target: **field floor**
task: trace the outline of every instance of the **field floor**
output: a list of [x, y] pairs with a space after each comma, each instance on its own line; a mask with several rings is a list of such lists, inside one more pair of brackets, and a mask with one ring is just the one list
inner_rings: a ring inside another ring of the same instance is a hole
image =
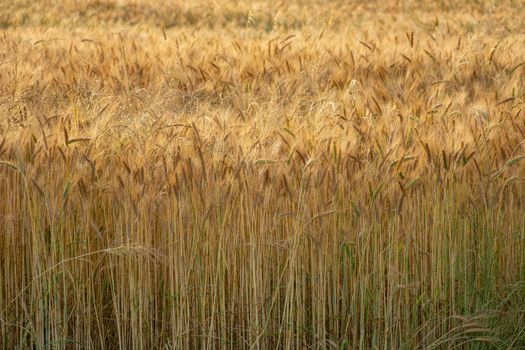
[[73, 0], [0, 0], [0, 349], [423, 349], [525, 349], [525, 20], [525, 2], [509, 0], [376, 1], [334, 0], [249, 1]]

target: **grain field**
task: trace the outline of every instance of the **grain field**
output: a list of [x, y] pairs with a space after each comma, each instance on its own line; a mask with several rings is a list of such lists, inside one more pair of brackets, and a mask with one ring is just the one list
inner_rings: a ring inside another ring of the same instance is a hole
[[525, 21], [525, 1], [415, 1], [297, 0], [283, 1], [37, 0], [0, 0], [0, 349], [421, 349], [525, 349]]

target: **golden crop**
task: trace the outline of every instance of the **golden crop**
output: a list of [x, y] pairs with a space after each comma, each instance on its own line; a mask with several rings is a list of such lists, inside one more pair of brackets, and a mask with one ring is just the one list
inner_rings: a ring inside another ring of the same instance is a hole
[[525, 4], [521, 1], [331, 1], [309, 0], [280, 2], [120, 0], [2, 1], [0, 10], [0, 349], [525, 349], [525, 48]]

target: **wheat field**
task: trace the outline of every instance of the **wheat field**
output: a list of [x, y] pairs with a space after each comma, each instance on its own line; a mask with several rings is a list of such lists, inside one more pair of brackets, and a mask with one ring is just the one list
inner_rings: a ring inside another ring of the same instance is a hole
[[239, 0], [214, 1], [106, 0], [0, 0], [0, 349], [525, 349], [525, 21], [524, 1], [344, 1], [298, 0], [275, 2]]

